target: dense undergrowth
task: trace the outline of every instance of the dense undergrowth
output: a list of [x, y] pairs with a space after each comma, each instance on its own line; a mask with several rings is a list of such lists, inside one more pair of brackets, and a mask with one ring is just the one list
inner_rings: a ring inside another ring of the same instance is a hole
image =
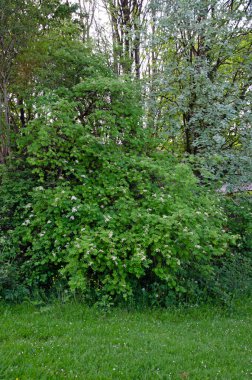
[[251, 290], [251, 250], [250, 219], [248, 210], [249, 200], [241, 197], [220, 199], [204, 187], [199, 186], [189, 166], [180, 163], [161, 152], [152, 156], [131, 154], [116, 146], [105, 146], [95, 143], [78, 147], [78, 139], [74, 143], [78, 163], [74, 156], [61, 171], [60, 178], [52, 183], [51, 177], [56, 171], [48, 165], [47, 173], [50, 180], [44, 180], [41, 185], [38, 177], [25, 167], [5, 168], [1, 174], [1, 264], [0, 287], [1, 297], [10, 301], [19, 301], [29, 297], [48, 297], [66, 292], [68, 298], [74, 296], [91, 304], [97, 302], [102, 305], [127, 304], [127, 303], [157, 306], [166, 306], [183, 302], [195, 303], [213, 300], [223, 303], [229, 302], [233, 297]]

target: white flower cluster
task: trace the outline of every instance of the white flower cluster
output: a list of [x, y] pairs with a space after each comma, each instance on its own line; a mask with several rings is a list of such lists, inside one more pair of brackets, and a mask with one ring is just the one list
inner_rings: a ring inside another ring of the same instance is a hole
[[112, 218], [110, 215], [104, 215], [104, 219], [106, 223], [110, 221]]
[[146, 256], [145, 253], [141, 248], [137, 247], [136, 250], [136, 254], [134, 256], [142, 261], [146, 260]]
[[27, 219], [21, 224], [24, 226], [28, 226], [30, 224], [30, 220], [28, 219]]

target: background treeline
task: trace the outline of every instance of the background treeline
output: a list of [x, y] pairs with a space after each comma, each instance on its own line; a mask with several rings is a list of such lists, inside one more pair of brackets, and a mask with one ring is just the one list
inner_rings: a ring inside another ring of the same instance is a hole
[[[98, 302], [106, 305], [123, 302], [166, 306], [178, 302], [196, 302], [214, 299], [226, 302], [237, 294], [251, 289], [252, 237], [251, 199], [247, 190], [251, 185], [251, 79], [252, 65], [251, 0], [176, 0], [170, 1], [116, 0], [102, 1], [84, 0], [76, 2], [53, 0], [0, 0], [0, 296], [7, 300], [19, 300], [40, 295], [59, 294], [82, 296], [87, 302]], [[97, 12], [101, 12], [106, 22], [101, 22]], [[225, 184], [225, 193], [218, 191]]]

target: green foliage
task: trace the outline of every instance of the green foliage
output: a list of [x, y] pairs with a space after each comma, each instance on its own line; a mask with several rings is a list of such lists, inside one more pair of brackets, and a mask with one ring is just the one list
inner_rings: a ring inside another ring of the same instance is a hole
[[220, 265], [216, 269], [218, 276], [216, 287], [218, 286], [219, 290], [228, 297], [240, 296], [243, 294], [251, 294], [252, 288], [252, 212], [251, 195], [239, 193], [226, 197], [224, 201], [225, 211], [228, 217], [228, 223], [227, 225], [230, 232], [239, 236], [236, 244], [233, 248], [230, 256], [226, 260], [222, 260]]
[[240, 237], [237, 243], [236, 250], [241, 253], [245, 256], [252, 256], [252, 201], [251, 194], [244, 192], [240, 192], [227, 196], [224, 199], [225, 211], [228, 217], [228, 227], [232, 234], [238, 234]]
[[196, 179], [187, 165], [177, 163], [166, 155], [160, 152], [149, 157], [143, 154], [137, 155], [125, 148], [123, 144], [116, 144], [112, 139], [105, 143], [87, 131], [81, 124], [73, 123], [74, 104], [61, 102], [51, 107], [49, 124], [40, 121], [32, 124], [27, 130], [29, 161], [41, 176], [42, 184], [33, 189], [30, 207], [23, 215], [23, 222], [15, 231], [16, 236], [27, 248], [25, 254], [27, 258], [23, 267], [29, 278], [29, 285], [52, 285], [54, 281], [66, 276], [72, 290], [80, 290], [85, 293], [91, 288], [95, 291], [97, 297], [127, 298], [133, 295], [135, 288], [148, 287], [157, 282], [166, 284], [168, 288], [178, 293], [187, 293], [189, 281], [184, 277], [184, 272], [192, 280], [201, 276], [206, 279], [212, 272], [212, 261], [226, 252], [230, 238], [223, 230], [223, 215], [216, 197], [198, 186]]
[[34, 181], [31, 171], [16, 162], [16, 166], [12, 165], [8, 167], [2, 165], [0, 168], [0, 184], [1, 188], [0, 197], [0, 298], [2, 297], [7, 300], [19, 300], [28, 294], [27, 288], [24, 285], [24, 279], [20, 270], [20, 267], [23, 261], [22, 254], [22, 246], [19, 241], [15, 240], [13, 233], [22, 221], [23, 208], [30, 201], [29, 192], [32, 188]]
[[[158, 16], [156, 24], [157, 29], [153, 41], [153, 49], [162, 63], [159, 71], [158, 64], [155, 69], [157, 73], [153, 79], [150, 108], [153, 115], [159, 115], [155, 122], [156, 126], [166, 143], [167, 149], [181, 153], [185, 152], [189, 154], [198, 155], [202, 158], [200, 168], [203, 173], [208, 168], [215, 175], [215, 179], [233, 183], [249, 182], [251, 170], [251, 90], [251, 40], [250, 15], [247, 0], [226, 2], [213, 0], [201, 1], [178, 0], [174, 1], [158, 1], [152, 0], [152, 5]], [[217, 163], [219, 157], [223, 161], [222, 167]]]
[[37, 117], [26, 126], [19, 141], [20, 151], [24, 153], [36, 179], [28, 193], [29, 201], [25, 204], [26, 194], [21, 200], [20, 222], [16, 224], [11, 239], [17, 244], [17, 259], [20, 251], [20, 272], [23, 276], [23, 283], [30, 288], [52, 288], [66, 279], [72, 291], [81, 293], [106, 304], [137, 297], [142, 288], [160, 300], [160, 304], [166, 304], [166, 296], [179, 295], [191, 298], [196, 284], [200, 290], [213, 274], [213, 261], [227, 252], [231, 237], [223, 230], [225, 219], [217, 198], [204, 188], [200, 188], [189, 166], [179, 163], [164, 152], [153, 150], [153, 140], [149, 143], [148, 131], [141, 127], [141, 112], [136, 91], [130, 83], [101, 74], [94, 80], [88, 77], [69, 88], [60, 87], [53, 91], [49, 90], [32, 105]]
[[[163, 75], [151, 84], [158, 90], [156, 99], [159, 117], [157, 129], [164, 124], [168, 126], [162, 144], [151, 133], [140, 97], [139, 85], [124, 77], [116, 78], [102, 54], [95, 54], [93, 48], [80, 42], [78, 27], [70, 21], [72, 7], [55, 2], [41, 1], [38, 9], [35, 5], [29, 10], [36, 13], [33, 26], [36, 30], [33, 41], [24, 27], [25, 43], [22, 50], [13, 50], [13, 60], [7, 68], [11, 74], [7, 92], [1, 111], [16, 130], [11, 159], [17, 159], [1, 166], [0, 219], [0, 296], [12, 300], [25, 297], [28, 291], [69, 290], [101, 305], [109, 306], [116, 302], [135, 302], [139, 299], [154, 306], [167, 306], [179, 300], [196, 301], [217, 294], [223, 296], [231, 290], [230, 279], [242, 261], [248, 268], [250, 240], [247, 216], [230, 204], [225, 208], [230, 216], [228, 221], [218, 195], [201, 186], [188, 164], [178, 161], [166, 152], [175, 149], [178, 155], [184, 152], [183, 145], [187, 138], [187, 154], [198, 153], [189, 160], [201, 181], [224, 177], [227, 163], [236, 168], [235, 174], [240, 178], [241, 166], [235, 158], [242, 150], [241, 161], [245, 158], [245, 145], [250, 117], [249, 108], [249, 89], [245, 80], [249, 65], [247, 58], [230, 52], [239, 47], [243, 53], [247, 51], [250, 38], [246, 42], [237, 32], [233, 48], [225, 49], [226, 59], [211, 76], [212, 67], [222, 53], [211, 33], [216, 25], [210, 17], [195, 20], [202, 10], [198, 2], [189, 19], [186, 10], [192, 11], [192, 5], [180, 0], [167, 11], [167, 19], [161, 20], [159, 29], [164, 67]], [[195, 34], [192, 45], [197, 52], [188, 65], [188, 53], [194, 49], [185, 37], [186, 46], [178, 45], [178, 25], [181, 19], [190, 24]], [[227, 64], [239, 71], [239, 82], [232, 82]], [[231, 26], [228, 18], [221, 30], [221, 42]], [[208, 37], [212, 49], [202, 51]], [[237, 229], [237, 220], [242, 221], [245, 231]], [[232, 247], [237, 239], [238, 257]], [[233, 104], [241, 90], [243, 95]], [[171, 18], [177, 22], [171, 29]], [[240, 252], [246, 251], [246, 261]], [[203, 39], [199, 25], [205, 33]], [[167, 108], [167, 101], [174, 105]], [[163, 40], [169, 34], [169, 41]]]

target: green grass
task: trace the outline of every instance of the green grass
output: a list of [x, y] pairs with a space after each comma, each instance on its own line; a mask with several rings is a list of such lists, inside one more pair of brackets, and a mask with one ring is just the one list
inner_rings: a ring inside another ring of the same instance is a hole
[[5, 380], [72, 379], [131, 379], [196, 379], [200, 380], [231, 379], [239, 380], [252, 378], [252, 300], [245, 300], [230, 311], [207, 306], [183, 309], [132, 311], [113, 309], [109, 314], [77, 304], [56, 304], [39, 308], [31, 305], [9, 306], [0, 305], [0, 378]]

